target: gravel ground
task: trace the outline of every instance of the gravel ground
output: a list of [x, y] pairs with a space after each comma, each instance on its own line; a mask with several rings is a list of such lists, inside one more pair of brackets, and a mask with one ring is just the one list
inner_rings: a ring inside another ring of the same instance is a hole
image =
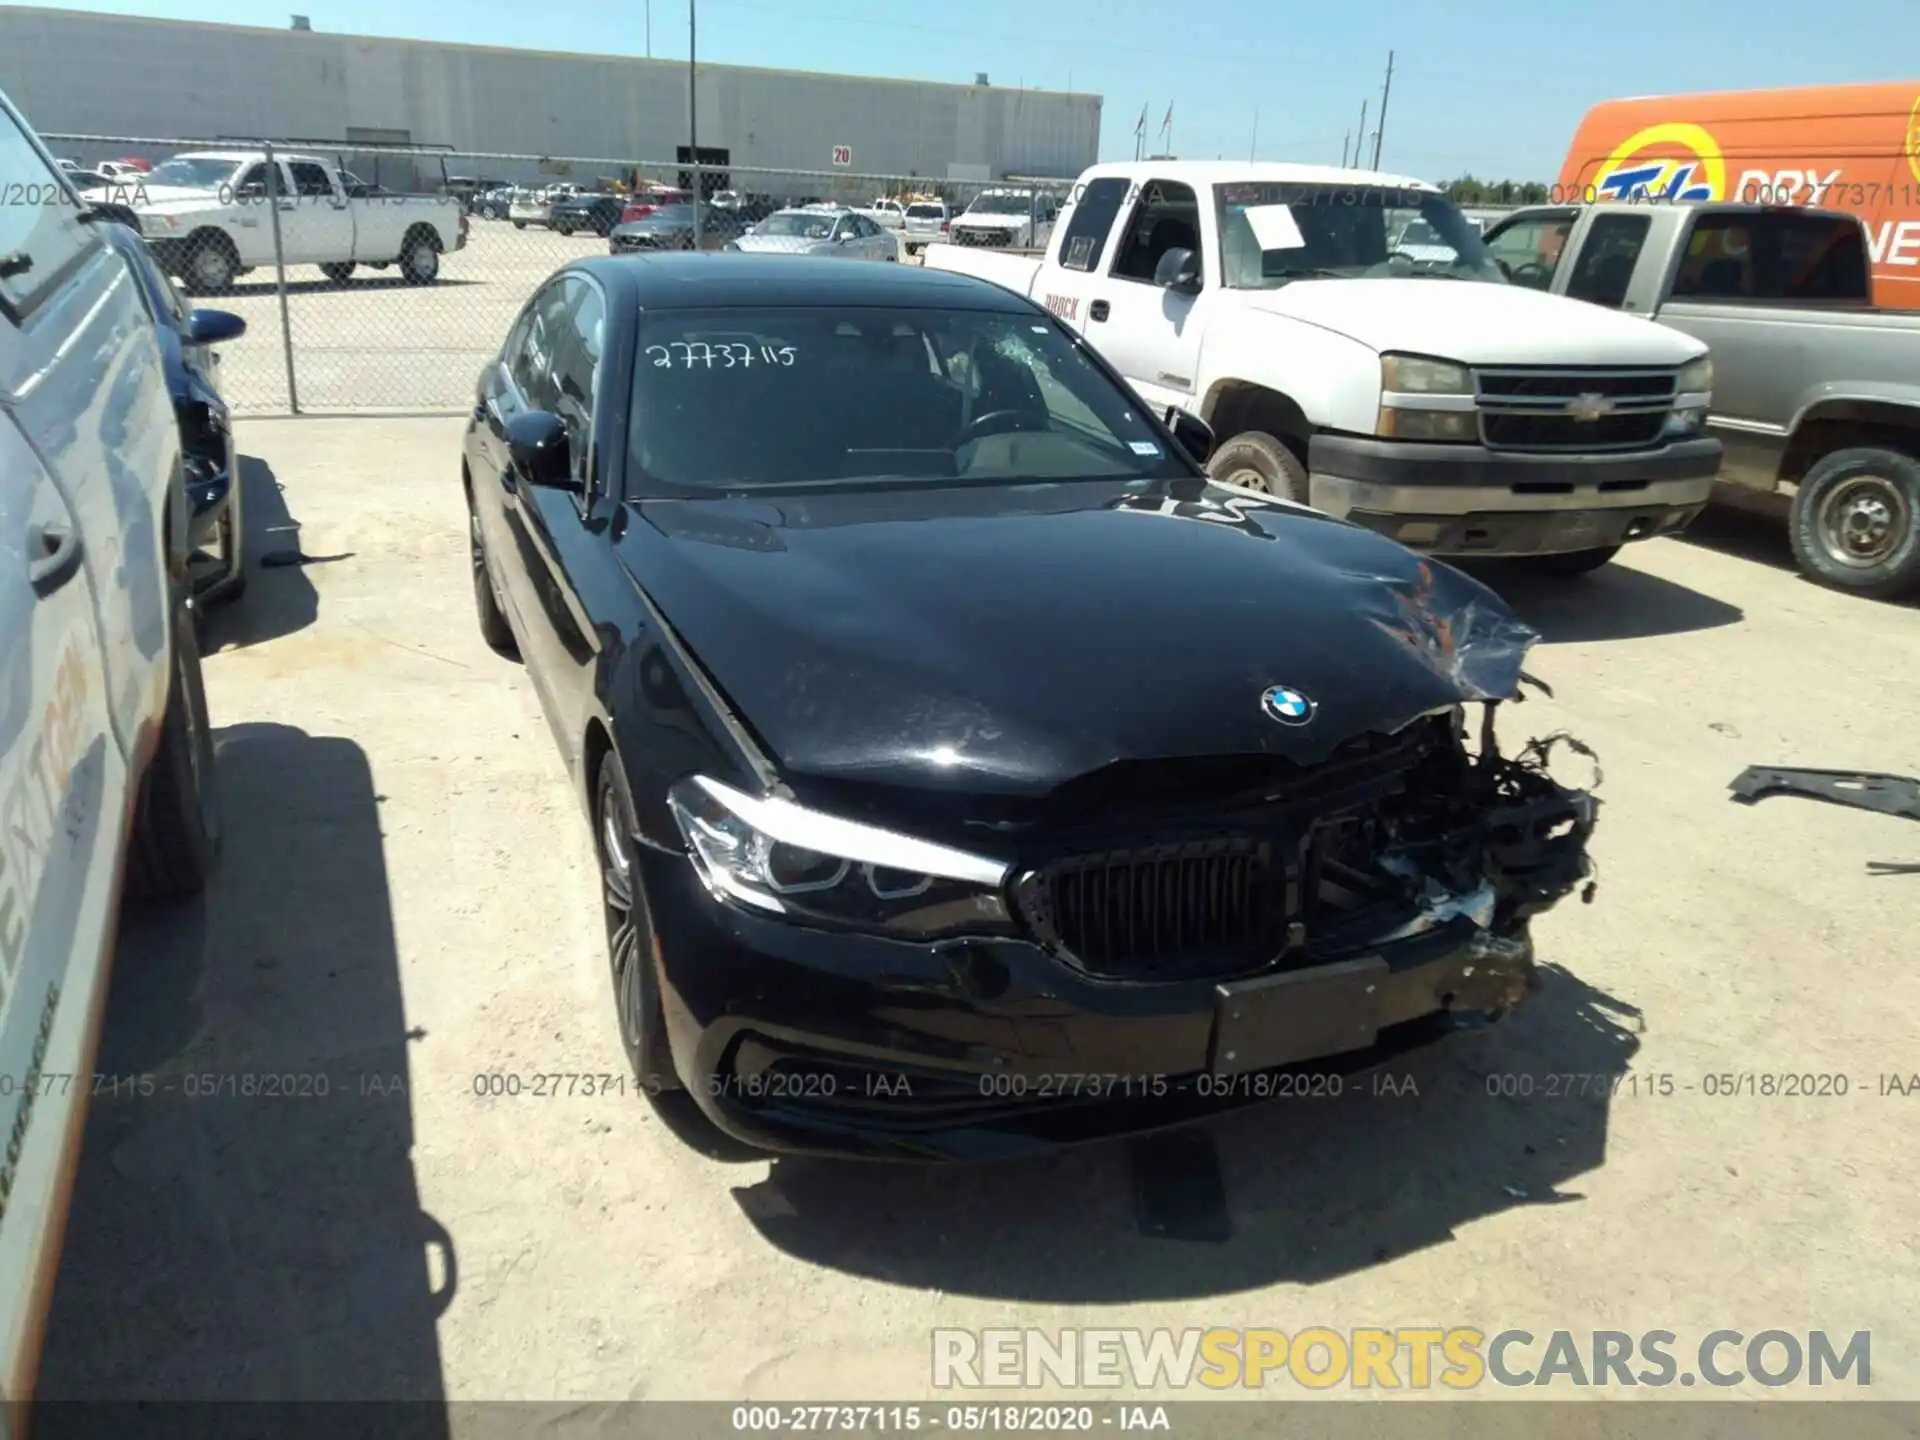
[[[207, 673], [228, 822], [226, 862], [203, 905], [126, 922], [99, 1070], [161, 1080], [102, 1094], [91, 1113], [42, 1377], [43, 1395], [532, 1399], [910, 1397], [929, 1393], [930, 1326], [1474, 1324], [1483, 1328], [1873, 1331], [1873, 1398], [1920, 1398], [1913, 1331], [1920, 1099], [1882, 1095], [1880, 1076], [1920, 1071], [1920, 988], [1912, 964], [1920, 876], [1869, 874], [1868, 861], [1920, 862], [1920, 830], [1903, 820], [1786, 798], [1730, 804], [1725, 785], [1750, 762], [1920, 772], [1920, 612], [1842, 598], [1797, 579], [1776, 529], [1744, 517], [1709, 517], [1694, 540], [1652, 542], [1589, 579], [1558, 583], [1487, 571], [1545, 637], [1531, 664], [1558, 694], [1509, 709], [1509, 736], [1568, 728], [1605, 762], [1596, 903], [1564, 905], [1537, 925], [1544, 989], [1506, 1026], [1425, 1054], [1406, 1067], [1420, 1093], [1273, 1105], [1207, 1126], [1227, 1197], [1210, 1241], [1149, 1237], [1136, 1218], [1127, 1145], [972, 1171], [860, 1167], [704, 1152], [633, 1095], [486, 1098], [474, 1078], [497, 1072], [622, 1073], [584, 823], [525, 675], [484, 648], [473, 621], [457, 470], [458, 421], [310, 420], [242, 424], [254, 555], [302, 550], [310, 564], [258, 570], [237, 609], [212, 617]], [[1845, 1075], [1846, 1097], [1707, 1096], [1703, 1078], [1723, 1072]], [[1626, 1067], [1673, 1090], [1555, 1098], [1546, 1077]], [[1488, 1095], [1501, 1076], [1529, 1077], [1533, 1097]], [[399, 299], [428, 305], [469, 292], [449, 287]]]

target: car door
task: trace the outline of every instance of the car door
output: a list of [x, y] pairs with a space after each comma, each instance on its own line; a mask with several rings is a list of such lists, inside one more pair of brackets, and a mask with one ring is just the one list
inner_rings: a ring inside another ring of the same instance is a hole
[[599, 641], [585, 597], [612, 563], [601, 458], [595, 450], [596, 416], [606, 319], [605, 295], [596, 281], [577, 273], [564, 276], [552, 287], [541, 313], [549, 347], [543, 405], [565, 423], [577, 493], [546, 486], [518, 485], [506, 510], [507, 524], [523, 557], [527, 581], [521, 613], [544, 666], [549, 717], [570, 764], [578, 764]]
[[871, 261], [884, 261], [894, 257], [897, 248], [890, 233], [869, 217], [855, 216], [856, 238], [854, 243], [862, 258]]
[[[166, 400], [156, 348], [125, 265], [67, 205], [0, 206], [0, 254], [23, 261], [0, 275], [0, 1078], [0, 1302], [0, 1401], [22, 1394], [30, 1380], [39, 1309], [35, 1296], [57, 1253], [67, 1135], [90, 1091], [85, 1080], [115, 920], [121, 831], [130, 785], [126, 758], [136, 722], [154, 708], [167, 625], [160, 609], [159, 537], [150, 517], [171, 465]], [[55, 167], [0, 98], [0, 189], [30, 191], [55, 183]], [[140, 465], [141, 486], [122, 512], [112, 467]], [[122, 583], [150, 586], [138, 596], [139, 618]]]
[[325, 166], [311, 160], [291, 160], [287, 165], [293, 188], [294, 207], [282, 207], [282, 241], [289, 263], [339, 263], [355, 259], [354, 217], [345, 194]]
[[1123, 177], [1102, 177], [1081, 186], [1068, 212], [1068, 229], [1057, 252], [1040, 268], [1038, 292], [1032, 297], [1075, 330], [1095, 339], [1103, 338], [1098, 325], [1090, 332], [1090, 310], [1097, 290], [1104, 294], [1104, 285], [1098, 278], [1107, 255], [1109, 236], [1128, 198], [1131, 182]]
[[1171, 405], [1198, 410], [1194, 389], [1205, 313], [1219, 289], [1218, 267], [1203, 262], [1203, 288], [1198, 294], [1180, 293], [1155, 283], [1154, 276], [1160, 257], [1171, 248], [1184, 248], [1203, 258], [1202, 219], [1193, 187], [1156, 177], [1143, 183], [1112, 246], [1113, 258], [1088, 307], [1085, 335], [1156, 413]]

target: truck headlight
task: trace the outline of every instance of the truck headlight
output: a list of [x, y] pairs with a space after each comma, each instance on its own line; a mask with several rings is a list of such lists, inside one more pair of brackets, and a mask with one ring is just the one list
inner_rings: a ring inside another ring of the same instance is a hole
[[701, 880], [714, 895], [764, 912], [888, 933], [904, 938], [1003, 931], [1011, 924], [1001, 895], [1007, 868], [1000, 862], [822, 813], [780, 798], [752, 796], [700, 775], [674, 785], [667, 800]]
[[163, 234], [176, 230], [178, 223], [173, 216], [155, 214], [137, 214], [138, 227], [143, 234]]
[[1680, 396], [1692, 395], [1710, 396], [1714, 374], [1711, 356], [1703, 356], [1689, 362], [1680, 369], [1677, 379], [1676, 390]]
[[1412, 441], [1447, 442], [1471, 441], [1478, 438], [1478, 415], [1474, 410], [1416, 409], [1383, 405], [1379, 412], [1377, 432], [1381, 437]]
[[1470, 395], [1475, 392], [1472, 375], [1466, 367], [1453, 362], [1425, 357], [1397, 354], [1386, 354], [1381, 357], [1382, 391], [1390, 393]]

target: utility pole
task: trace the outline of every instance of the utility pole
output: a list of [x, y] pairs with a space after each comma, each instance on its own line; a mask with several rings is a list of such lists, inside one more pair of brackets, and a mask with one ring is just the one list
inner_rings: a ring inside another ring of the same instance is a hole
[[1379, 114], [1379, 128], [1376, 130], [1371, 169], [1379, 169], [1384, 130], [1384, 125], [1390, 91], [1394, 59], [1394, 52], [1390, 49], [1385, 80], [1383, 88], [1382, 105]]
[[652, 59], [651, 36], [651, 0], [646, 0], [645, 14], [646, 22], [646, 50], [647, 58]]
[[1259, 113], [1259, 107], [1256, 103], [1253, 120], [1249, 151], [1249, 163], [1254, 162], [1257, 147], [1257, 140]]
[[1366, 115], [1369, 102], [1363, 101], [1357, 138], [1351, 162], [1354, 167], [1358, 169], [1366, 141]]
[[693, 248], [699, 252], [702, 242], [702, 176], [699, 167], [699, 153], [697, 139], [696, 4], [696, 0], [689, 0], [689, 157], [692, 168]]
[[1342, 168], [1347, 167], [1352, 137], [1351, 131], [1347, 131], [1343, 138], [1343, 145], [1341, 161]]

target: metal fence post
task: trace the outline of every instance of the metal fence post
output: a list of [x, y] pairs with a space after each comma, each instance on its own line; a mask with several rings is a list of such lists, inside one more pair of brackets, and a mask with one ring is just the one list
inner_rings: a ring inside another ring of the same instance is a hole
[[271, 141], [264, 144], [267, 175], [267, 189], [270, 209], [274, 249], [276, 281], [290, 409], [294, 415], [300, 414], [291, 331], [280, 214], [280, 192], [277, 162]]

